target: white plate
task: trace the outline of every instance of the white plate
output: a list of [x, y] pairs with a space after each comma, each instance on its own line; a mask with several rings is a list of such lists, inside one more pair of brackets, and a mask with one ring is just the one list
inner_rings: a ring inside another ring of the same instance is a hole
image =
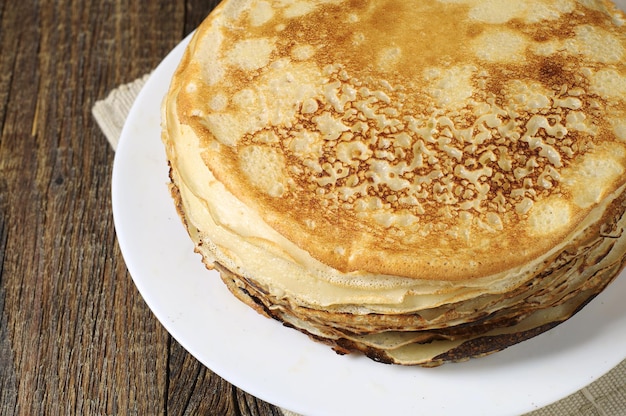
[[150, 308], [173, 337], [202, 363], [228, 381], [257, 397], [274, 404], [307, 415], [396, 415], [405, 414], [444, 415], [518, 415], [543, 406], [571, 394], [598, 378], [626, 357], [626, 309], [622, 300], [626, 290], [626, 277], [622, 276], [580, 313], [562, 325], [544, 334], [491, 356], [432, 369], [393, 366], [376, 363], [364, 357], [336, 355], [330, 348], [312, 341], [300, 333], [261, 316], [234, 298], [227, 290], [216, 273], [205, 269], [176, 213], [167, 188], [168, 170], [160, 135], [160, 104], [188, 39], [175, 48], [155, 71], [139, 95], [125, 125], [115, 160], [113, 175], [113, 210], [119, 243], [132, 278]]

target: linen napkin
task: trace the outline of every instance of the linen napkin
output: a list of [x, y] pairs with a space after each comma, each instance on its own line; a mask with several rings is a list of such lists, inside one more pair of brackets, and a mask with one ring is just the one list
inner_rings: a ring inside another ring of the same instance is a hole
[[[626, 416], [626, 359], [607, 374], [579, 391], [555, 403], [527, 414], [524, 416]], [[142, 77], [127, 84], [122, 85], [111, 91], [106, 98], [96, 102], [92, 109], [93, 116], [113, 149], [117, 147], [123, 126], [130, 109], [137, 95], [148, 78], [149, 73]], [[300, 416], [295, 413], [284, 409], [280, 409], [285, 416]]]

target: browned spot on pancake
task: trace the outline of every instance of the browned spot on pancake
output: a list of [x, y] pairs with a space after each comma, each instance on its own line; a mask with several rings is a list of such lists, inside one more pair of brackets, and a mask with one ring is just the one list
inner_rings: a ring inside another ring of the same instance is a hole
[[478, 36], [484, 32], [484, 28], [482, 25], [474, 24], [473, 25], [469, 25], [466, 33], [469, 38], [473, 38]]
[[567, 83], [565, 76], [570, 74], [564, 73], [562, 66], [562, 62], [555, 61], [552, 57], [547, 59], [543, 59], [539, 64], [539, 68], [538, 71], [539, 79], [543, 81], [547, 86], [554, 85], [558, 85]]

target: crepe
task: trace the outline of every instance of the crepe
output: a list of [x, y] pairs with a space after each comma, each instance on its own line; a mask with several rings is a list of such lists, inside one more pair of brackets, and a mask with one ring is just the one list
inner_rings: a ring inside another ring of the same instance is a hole
[[332, 346], [339, 353], [361, 352], [381, 362], [429, 366], [485, 355], [539, 334], [572, 316], [613, 280], [623, 267], [625, 250], [626, 82], [624, 14], [607, 1], [591, 0], [444, 0], [430, 1], [386, 0], [224, 0], [197, 29], [172, 80], [162, 111], [163, 138], [170, 167], [171, 190], [179, 213], [207, 268], [217, 268], [232, 294], [260, 312]]

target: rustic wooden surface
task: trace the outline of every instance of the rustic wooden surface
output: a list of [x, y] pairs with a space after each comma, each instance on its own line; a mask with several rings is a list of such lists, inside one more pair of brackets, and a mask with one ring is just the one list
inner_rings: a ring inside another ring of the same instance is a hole
[[95, 101], [104, 98], [111, 89], [149, 72], [187, 34], [193, 30], [218, 1], [194, 0], [60, 0], [51, 2], [0, 0], [0, 415], [80, 414], [109, 415], [205, 414], [210, 415], [281, 415], [279, 410], [231, 386], [197, 362], [158, 323], [134, 287], [117, 245], [112, 216], [110, 191], [113, 153], [89, 112]]

